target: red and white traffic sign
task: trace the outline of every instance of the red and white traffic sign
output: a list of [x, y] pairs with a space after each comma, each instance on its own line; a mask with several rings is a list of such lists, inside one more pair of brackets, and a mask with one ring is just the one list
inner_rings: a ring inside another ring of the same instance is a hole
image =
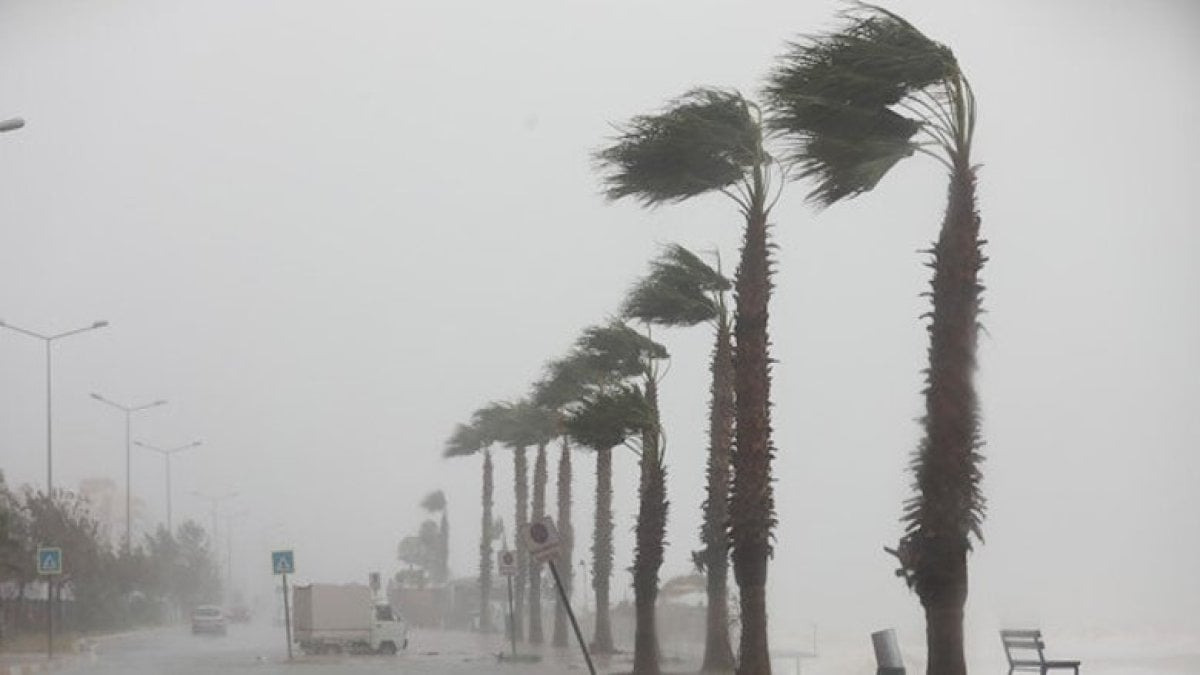
[[503, 576], [515, 576], [517, 571], [517, 566], [516, 553], [513, 551], [498, 551], [498, 573]]
[[540, 520], [530, 523], [525, 529], [525, 541], [530, 554], [537, 562], [545, 562], [557, 556], [561, 543], [561, 539], [550, 516], [546, 516]]

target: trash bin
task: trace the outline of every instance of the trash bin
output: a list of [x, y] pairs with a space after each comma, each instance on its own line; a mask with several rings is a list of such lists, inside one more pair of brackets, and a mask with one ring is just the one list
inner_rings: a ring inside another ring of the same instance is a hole
[[877, 675], [906, 675], [896, 635], [894, 629], [886, 629], [871, 634], [877, 666]]

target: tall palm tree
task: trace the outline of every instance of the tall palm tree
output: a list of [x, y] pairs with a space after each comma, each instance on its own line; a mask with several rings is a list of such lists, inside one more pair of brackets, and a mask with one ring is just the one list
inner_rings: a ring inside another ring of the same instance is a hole
[[444, 491], [437, 490], [427, 494], [421, 501], [421, 508], [432, 515], [436, 514], [440, 515], [440, 524], [438, 528], [438, 537], [435, 564], [435, 568], [432, 572], [435, 581], [444, 582], [449, 578], [448, 558], [449, 538], [449, 531], [447, 505]]
[[[571, 516], [572, 502], [571, 494], [572, 468], [570, 456], [570, 440], [565, 427], [565, 416], [570, 407], [581, 401], [591, 387], [597, 384], [596, 375], [581, 364], [574, 362], [569, 356], [549, 363], [546, 368], [546, 375], [534, 385], [531, 397], [536, 404], [554, 412], [557, 419], [557, 433], [561, 441], [557, 480], [557, 525], [561, 540], [559, 556], [559, 572], [567, 597], [571, 595], [573, 584], [573, 565], [574, 533]], [[562, 603], [558, 602], [555, 606], [552, 646], [563, 647], [568, 645], [567, 616]]]
[[[559, 458], [556, 484], [557, 510], [557, 525], [561, 540], [561, 548], [559, 556], [561, 563], [560, 575], [564, 593], [569, 599], [573, 589], [573, 564], [574, 532], [571, 514], [572, 508], [572, 471], [570, 447], [566, 434], [561, 436], [561, 449]], [[556, 647], [566, 647], [568, 643], [567, 626], [567, 616], [563, 603], [557, 602], [555, 608], [552, 645]]]
[[[522, 405], [520, 422], [537, 448], [534, 465], [532, 508], [532, 523], [541, 520], [545, 515], [546, 492], [548, 480], [547, 455], [546, 451], [548, 443], [557, 435], [558, 419], [554, 412], [532, 403]], [[544, 635], [542, 622], [541, 573], [542, 563], [531, 560], [529, 564], [529, 641], [534, 644], [544, 643]]]
[[596, 604], [596, 615], [592, 650], [599, 653], [614, 653], [610, 614], [610, 599], [609, 595], [613, 561], [612, 468], [613, 449], [626, 444], [628, 440], [641, 432], [647, 406], [641, 390], [632, 385], [621, 385], [595, 391], [570, 412], [566, 420], [566, 426], [572, 438], [581, 446], [593, 449], [596, 454], [596, 484], [592, 552], [592, 580]]
[[704, 519], [700, 534], [705, 549], [693, 555], [698, 567], [706, 573], [707, 607], [705, 650], [701, 671], [706, 672], [730, 672], [735, 665], [729, 634], [727, 574], [728, 566], [728, 538], [725, 527], [728, 515], [728, 492], [730, 476], [730, 450], [733, 442], [734, 400], [731, 330], [725, 296], [731, 285], [727, 279], [686, 248], [677, 244], [668, 246], [652, 264], [650, 273], [637, 283], [626, 299], [622, 312], [626, 317], [648, 324], [677, 327], [689, 327], [704, 323], [712, 326], [716, 336], [710, 368], [712, 381], [709, 423], [709, 449], [707, 465], [707, 491], [703, 506]]
[[616, 320], [607, 324], [586, 329], [566, 357], [549, 364], [545, 378], [535, 386], [535, 399], [545, 406], [559, 410], [563, 431], [581, 446], [593, 449], [596, 453], [596, 499], [593, 535], [593, 586], [596, 596], [596, 618], [592, 649], [601, 653], [613, 652], [613, 644], [609, 611], [609, 587], [612, 569], [612, 448], [625, 443], [630, 435], [630, 409], [623, 410], [615, 403], [630, 404], [633, 399], [625, 391], [631, 378], [643, 378], [650, 360], [666, 357], [666, 349]]
[[487, 439], [476, 424], [458, 424], [444, 447], [444, 457], [454, 457], [472, 455], [484, 451], [481, 495], [482, 509], [481, 535], [479, 547], [480, 631], [490, 633], [493, 629], [491, 622], [492, 614], [490, 610], [491, 603], [493, 550], [492, 543], [495, 537], [493, 511], [493, 464]]
[[618, 389], [608, 399], [584, 398], [583, 411], [598, 400], [606, 400], [613, 404], [606, 410], [621, 413], [615, 420], [639, 435], [639, 504], [636, 523], [633, 574], [635, 601], [635, 634], [633, 671], [635, 675], [659, 675], [659, 652], [655, 612], [658, 584], [658, 572], [662, 565], [667, 515], [665, 453], [657, 400], [658, 374], [655, 361], [669, 357], [664, 347], [619, 321], [613, 321], [607, 324], [586, 329], [576, 347], [595, 364], [609, 364], [604, 370], [616, 373], [628, 373], [631, 382], [619, 382]]
[[685, 94], [654, 115], [637, 116], [620, 128], [615, 140], [595, 155], [609, 200], [631, 198], [648, 207], [680, 202], [705, 194], [720, 193], [734, 201], [744, 219], [743, 242], [735, 284], [735, 370], [736, 422], [729, 518], [735, 576], [740, 588], [742, 628], [738, 672], [747, 675], [770, 674], [765, 590], [775, 522], [771, 466], [774, 450], [771, 440], [768, 311], [772, 275], [768, 218], [781, 184], [779, 165], [764, 147], [765, 132], [759, 107], [736, 91], [702, 87]]
[[962, 635], [963, 612], [968, 591], [967, 558], [974, 537], [980, 540], [985, 501], [980, 490], [982, 441], [974, 378], [982, 287], [978, 277], [984, 261], [976, 196], [976, 172], [970, 156], [977, 110], [972, 90], [951, 49], [930, 39], [898, 15], [871, 5], [858, 5], [845, 13], [843, 29], [794, 43], [771, 75], [768, 90], [773, 124], [791, 136], [800, 174], [817, 182], [809, 198], [824, 207], [871, 190], [900, 159], [918, 153], [937, 159], [949, 173], [948, 203], [933, 250], [928, 360], [925, 372], [923, 435], [911, 462], [914, 494], [903, 506], [905, 532], [896, 551], [901, 575], [920, 598], [927, 622], [928, 674], [960, 675], [966, 672]]
[[[497, 404], [495, 428], [498, 440], [514, 451], [515, 539], [519, 539], [529, 523], [529, 509], [530, 503], [526, 449], [532, 446], [538, 446], [542, 467], [540, 503], [544, 506], [545, 466], [545, 445], [553, 434], [554, 420], [546, 411], [527, 399], [512, 403]], [[515, 609], [514, 614], [514, 631], [517, 638], [523, 638], [523, 611], [526, 583], [530, 581], [530, 637], [541, 641], [540, 604], [540, 576], [538, 564], [531, 564], [526, 547], [518, 545], [515, 549], [517, 554], [517, 572], [514, 578]], [[535, 484], [539, 479], [535, 475]]]
[[[514, 465], [515, 527], [518, 534], [526, 527], [528, 520], [528, 471], [526, 449], [536, 442], [526, 428], [521, 419], [529, 403], [494, 402], [476, 411], [472, 422], [480, 431], [488, 443], [499, 443], [508, 447], [513, 451]], [[513, 616], [513, 634], [515, 639], [524, 639], [524, 617], [525, 587], [528, 571], [528, 557], [524, 547], [517, 546], [515, 550], [517, 561], [517, 571], [513, 580], [514, 607]]]

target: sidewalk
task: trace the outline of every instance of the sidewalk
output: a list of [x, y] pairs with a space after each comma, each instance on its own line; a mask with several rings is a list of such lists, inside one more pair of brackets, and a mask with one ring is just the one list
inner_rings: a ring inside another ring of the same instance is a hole
[[33, 673], [41, 673], [55, 671], [66, 667], [75, 660], [74, 655], [56, 656], [51, 660], [44, 655], [30, 654], [0, 654], [0, 675], [27, 675]]

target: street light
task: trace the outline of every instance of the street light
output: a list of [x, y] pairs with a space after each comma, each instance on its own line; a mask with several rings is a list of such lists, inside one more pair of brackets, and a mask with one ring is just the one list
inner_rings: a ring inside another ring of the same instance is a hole
[[107, 321], [99, 320], [89, 326], [53, 335], [46, 335], [30, 330], [12, 325], [0, 319], [0, 327], [8, 329], [43, 341], [45, 345], [46, 357], [46, 442], [47, 464], [47, 495], [53, 500], [52, 445], [52, 390], [51, 386], [52, 362], [51, 344], [56, 340], [89, 331], [103, 328], [109, 325]]
[[0, 121], [0, 133], [12, 131], [20, 129], [25, 126], [25, 119], [18, 117]]
[[173, 533], [172, 513], [171, 482], [171, 456], [176, 453], [202, 445], [202, 441], [197, 440], [188, 444], [172, 448], [162, 448], [139, 441], [134, 442], [140, 447], [157, 452], [163, 456], [165, 460], [167, 519], [167, 529], [169, 533]]
[[197, 491], [192, 491], [192, 495], [210, 502], [211, 507], [212, 527], [212, 539], [215, 552], [217, 546], [218, 524], [218, 513], [221, 502], [239, 496], [239, 492], [233, 491], [217, 495], [210, 495]]
[[232, 558], [233, 520], [249, 514], [249, 511], [244, 509], [237, 512], [225, 514], [227, 547], [226, 574], [226, 595], [231, 598], [231, 594], [233, 585], [232, 580]]
[[131, 551], [131, 453], [130, 449], [131, 433], [131, 419], [132, 413], [146, 410], [167, 404], [167, 400], [161, 399], [139, 406], [127, 406], [113, 401], [97, 393], [93, 392], [90, 397], [98, 401], [125, 413], [126, 484], [126, 527], [125, 548], [127, 553]]

